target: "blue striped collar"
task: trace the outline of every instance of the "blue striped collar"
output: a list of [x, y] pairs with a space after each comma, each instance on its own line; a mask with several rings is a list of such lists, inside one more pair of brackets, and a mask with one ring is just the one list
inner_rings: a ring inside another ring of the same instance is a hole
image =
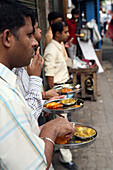
[[0, 77], [4, 80], [9, 84], [15, 88], [16, 87], [16, 83], [17, 77], [13, 72], [4, 65], [0, 63]]

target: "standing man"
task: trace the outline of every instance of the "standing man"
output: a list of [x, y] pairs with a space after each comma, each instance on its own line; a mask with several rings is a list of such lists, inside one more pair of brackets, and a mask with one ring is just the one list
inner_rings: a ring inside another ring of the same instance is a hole
[[59, 12], [53, 11], [54, 12], [50, 12], [48, 15], [48, 18], [49, 26], [47, 31], [45, 35], [44, 42], [44, 50], [46, 47], [50, 42], [53, 37], [52, 30], [51, 31], [51, 26], [52, 24], [63, 20], [63, 18], [61, 14]]
[[68, 81], [69, 77], [68, 71], [64, 56], [63, 55], [63, 47], [61, 43], [61, 42], [65, 42], [69, 36], [68, 27], [66, 23], [62, 21], [58, 22], [57, 22], [53, 24], [52, 23], [51, 29], [52, 27], [53, 38], [46, 48], [44, 53], [45, 67], [45, 76], [47, 77], [47, 81], [50, 89], [54, 87], [55, 83], [56, 84], [66, 83]]
[[72, 46], [68, 48], [67, 49], [68, 53], [70, 58], [74, 59], [74, 56], [76, 56], [77, 48], [77, 42], [76, 35], [78, 32], [78, 28], [77, 24], [79, 16], [78, 12], [79, 11], [75, 8], [71, 10], [72, 18], [67, 20], [66, 22], [67, 22], [69, 29], [69, 33], [70, 35], [67, 41], [70, 41], [73, 37]]
[[[52, 24], [63, 20], [63, 16], [58, 12], [54, 11], [52, 13], [51, 11], [48, 15], [49, 26], [47, 31], [45, 35], [44, 42], [44, 50], [48, 44], [49, 44], [53, 37], [53, 35], [51, 27]], [[68, 58], [68, 57], [67, 53], [65, 49], [64, 42], [61, 42], [61, 43], [63, 46], [63, 54], [65, 58], [66, 62]]]
[[[45, 49], [44, 57], [45, 63], [45, 75], [47, 79], [48, 85], [50, 89], [54, 87], [54, 85], [58, 84], [65, 83], [68, 81], [69, 77], [68, 71], [65, 59], [63, 55], [63, 47], [61, 43], [61, 42], [65, 42], [68, 39], [69, 35], [68, 25], [64, 22], [62, 21], [58, 21], [60, 22], [53, 23], [51, 27], [53, 35], [53, 39], [51, 41], [47, 46]], [[60, 149], [60, 161], [65, 167], [69, 169], [75, 170], [78, 168], [72, 160], [72, 155], [69, 149]]]
[[0, 58], [0, 130], [0, 166], [4, 169], [18, 170], [23, 169], [49, 169], [51, 162], [52, 155], [53, 151], [54, 143], [58, 135], [65, 135], [69, 133], [73, 134], [74, 130], [71, 125], [67, 120], [62, 118], [53, 120], [49, 122], [42, 127], [41, 132], [34, 117], [31, 113], [29, 108], [17, 85], [17, 77], [11, 70], [15, 67], [22, 67], [30, 64], [31, 57], [34, 57], [33, 52], [33, 47], [37, 44], [33, 36], [32, 15], [32, 11], [28, 8], [24, 6], [19, 2], [10, 0], [0, 0], [0, 51], [1, 49]]

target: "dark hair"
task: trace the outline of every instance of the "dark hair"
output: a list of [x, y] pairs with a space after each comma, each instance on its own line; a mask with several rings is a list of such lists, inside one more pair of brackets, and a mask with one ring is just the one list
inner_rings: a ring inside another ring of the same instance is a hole
[[53, 35], [53, 39], [54, 38], [57, 31], [61, 33], [62, 33], [63, 30], [65, 26], [68, 26], [67, 23], [66, 23], [63, 21], [58, 21], [60, 22], [53, 23], [51, 27]]
[[71, 13], [72, 15], [80, 13], [78, 11], [78, 9], [74, 8], [73, 8], [71, 11]]
[[25, 21], [24, 17], [31, 17], [33, 27], [35, 23], [35, 20], [34, 15], [31, 9], [21, 4], [19, 1], [15, 0], [0, 0], [0, 33], [4, 31], [5, 29], [9, 29], [13, 34], [15, 36], [17, 36], [17, 33], [18, 29], [25, 25]]
[[63, 20], [63, 16], [58, 12], [52, 11], [54, 12], [50, 12], [48, 15], [48, 17], [49, 25], [51, 21], [57, 19], [58, 18], [62, 18]]

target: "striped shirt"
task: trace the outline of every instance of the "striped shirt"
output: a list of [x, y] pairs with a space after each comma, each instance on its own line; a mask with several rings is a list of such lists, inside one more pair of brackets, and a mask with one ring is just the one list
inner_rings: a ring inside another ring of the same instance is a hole
[[22, 94], [19, 92], [18, 87], [16, 83], [17, 79], [17, 76], [11, 71], [6, 67], [4, 65], [0, 64], [0, 166], [4, 169], [18, 170], [29, 169], [38, 169], [42, 170], [47, 168], [47, 164], [46, 159], [44, 153], [44, 149], [45, 145], [43, 140], [38, 137], [40, 131], [36, 121], [34, 117], [30, 112], [30, 110]]
[[40, 115], [42, 111], [43, 107], [43, 103], [41, 91], [42, 79], [40, 77], [36, 76], [29, 76], [27, 73], [27, 72], [24, 67], [20, 67], [22, 68], [15, 68], [14, 67], [13, 72], [18, 76], [17, 83], [19, 86], [21, 92], [28, 104], [32, 111], [32, 113], [35, 117], [37, 120]]

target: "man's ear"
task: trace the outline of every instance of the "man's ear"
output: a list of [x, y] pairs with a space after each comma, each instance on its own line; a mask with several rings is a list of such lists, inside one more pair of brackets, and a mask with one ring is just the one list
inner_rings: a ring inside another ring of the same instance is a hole
[[51, 26], [54, 22], [52, 19], [50, 22], [50, 24]]
[[60, 32], [58, 31], [56, 31], [56, 37], [59, 37], [60, 36]]
[[6, 29], [5, 31], [4, 29], [3, 36], [3, 40], [2, 40], [5, 47], [7, 47], [7, 48], [11, 46], [11, 41], [12, 33], [8, 30], [10, 29]]

